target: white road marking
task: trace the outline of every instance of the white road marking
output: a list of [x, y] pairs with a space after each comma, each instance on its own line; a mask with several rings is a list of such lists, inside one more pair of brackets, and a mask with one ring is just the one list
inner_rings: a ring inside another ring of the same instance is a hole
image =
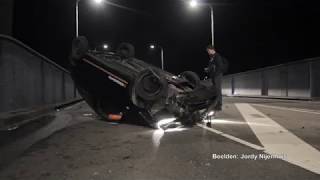
[[264, 148], [260, 146], [256, 145], [241, 139], [228, 134], [224, 133], [213, 128], [210, 128], [202, 124], [198, 123], [197, 125], [202, 128], [212, 132], [216, 134], [220, 135], [234, 141], [244, 145], [252, 148], [258, 150], [264, 150]]
[[298, 112], [308, 113], [320, 115], [320, 112], [319, 111], [315, 111], [306, 109], [295, 108], [291, 108], [276, 106], [267, 105], [257, 104], [251, 104], [255, 106], [256, 106], [269, 108], [281, 110], [295, 111]]
[[[236, 102], [236, 106], [244, 118], [248, 123], [250, 127], [266, 150], [264, 152], [273, 155], [285, 155], [284, 160], [288, 162], [296, 165], [315, 173], [320, 174], [320, 152], [316, 149], [302, 140], [274, 121], [250, 105], [241, 103], [237, 104]], [[262, 123], [270, 126], [250, 126], [250, 123]]]

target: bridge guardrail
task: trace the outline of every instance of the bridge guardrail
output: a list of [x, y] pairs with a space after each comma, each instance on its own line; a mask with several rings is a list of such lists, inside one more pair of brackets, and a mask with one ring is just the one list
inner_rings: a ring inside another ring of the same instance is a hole
[[7, 117], [13, 114], [19, 114], [19, 112], [24, 112], [33, 109], [44, 107], [44, 106], [61, 104], [73, 100], [79, 99], [80, 97], [76, 90], [75, 86], [71, 77], [69, 71], [60, 66], [19, 41], [8, 36], [0, 35], [0, 116], [0, 121], [3, 116]]
[[320, 98], [320, 58], [313, 58], [304, 60], [270, 67], [234, 74], [224, 76], [222, 88], [223, 88], [223, 94], [229, 96], [241, 96], [264, 97], [280, 98], [297, 99], [316, 99]]

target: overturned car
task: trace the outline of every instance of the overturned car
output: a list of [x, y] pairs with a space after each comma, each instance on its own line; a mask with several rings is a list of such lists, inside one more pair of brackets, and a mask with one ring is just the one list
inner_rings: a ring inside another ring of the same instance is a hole
[[201, 81], [196, 73], [189, 71], [184, 72], [177, 76], [158, 68], [138, 59], [134, 58], [134, 47], [127, 43], [121, 44], [116, 53], [101, 51], [90, 51], [88, 47], [88, 40], [84, 37], [79, 37], [73, 41], [72, 50], [70, 61], [71, 67], [71, 74], [79, 92], [86, 101], [96, 112], [103, 119], [113, 121], [117, 120], [137, 118], [142, 119], [150, 126], [156, 128], [167, 128], [170, 126], [178, 124], [187, 125], [192, 125], [200, 121], [206, 116], [212, 114], [216, 101], [216, 93], [211, 84], [205, 81]]

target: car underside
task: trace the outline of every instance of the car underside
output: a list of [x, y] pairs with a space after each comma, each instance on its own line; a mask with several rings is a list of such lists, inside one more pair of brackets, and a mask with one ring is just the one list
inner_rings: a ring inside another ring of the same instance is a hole
[[96, 51], [90, 51], [88, 47], [88, 40], [84, 37], [80, 37], [74, 40], [72, 48], [72, 52], [70, 61], [71, 65], [71, 74], [79, 92], [85, 100], [96, 112], [103, 119], [110, 121], [117, 121], [129, 118], [136, 118], [143, 119], [150, 126], [156, 128], [167, 128], [178, 124], [185, 125], [192, 125], [202, 120], [206, 116], [212, 114], [216, 101], [216, 95], [215, 88], [207, 81], [201, 80], [196, 73], [190, 71], [186, 71], [177, 76], [163, 70], [138, 59], [134, 58], [134, 49], [132, 45], [125, 43], [119, 46], [117, 52]]

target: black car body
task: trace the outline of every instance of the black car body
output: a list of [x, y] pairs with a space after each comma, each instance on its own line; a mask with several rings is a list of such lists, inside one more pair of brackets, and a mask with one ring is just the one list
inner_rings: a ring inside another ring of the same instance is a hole
[[80, 93], [86, 101], [99, 115], [105, 119], [110, 120], [110, 115], [115, 114], [121, 115], [125, 118], [143, 118], [151, 127], [158, 127], [178, 122], [187, 125], [191, 125], [196, 122], [201, 121], [202, 117], [210, 112], [215, 103], [216, 98], [214, 89], [211, 84], [205, 81], [200, 81], [199, 77], [193, 72], [187, 71], [178, 76], [172, 74], [135, 58], [133, 54], [133, 47], [128, 44], [122, 44], [116, 53], [100, 51], [88, 51], [88, 41], [84, 37], [80, 37], [74, 40], [71, 60], [72, 68], [72, 76]]

